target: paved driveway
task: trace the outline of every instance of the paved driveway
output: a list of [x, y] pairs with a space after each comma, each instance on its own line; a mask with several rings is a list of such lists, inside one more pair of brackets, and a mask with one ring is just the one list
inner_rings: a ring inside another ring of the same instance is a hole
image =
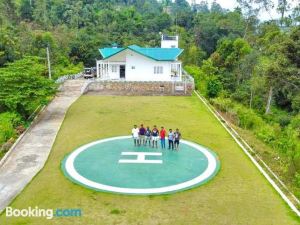
[[1, 162], [0, 171], [0, 211], [2, 211], [23, 189], [43, 167], [47, 159], [51, 149], [64, 118], [66, 112], [71, 104], [82, 94], [79, 93], [84, 82], [83, 80], [69, 80], [64, 83], [58, 94], [39, 116], [35, 122], [13, 149], [11, 149], [6, 160]]

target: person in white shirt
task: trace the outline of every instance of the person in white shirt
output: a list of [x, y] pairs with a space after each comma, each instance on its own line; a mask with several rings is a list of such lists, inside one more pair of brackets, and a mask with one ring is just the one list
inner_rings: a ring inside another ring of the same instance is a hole
[[134, 142], [134, 146], [138, 146], [139, 144], [139, 128], [137, 128], [137, 125], [134, 125], [134, 128], [132, 130], [132, 135]]

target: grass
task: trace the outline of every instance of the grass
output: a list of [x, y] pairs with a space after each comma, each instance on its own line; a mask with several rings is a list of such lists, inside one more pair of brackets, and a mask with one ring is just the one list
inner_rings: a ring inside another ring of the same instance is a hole
[[[211, 225], [224, 224], [253, 224], [257, 225], [276, 224], [280, 225], [299, 224], [299, 220], [246, 156], [230, 136], [205, 107], [196, 97], [143, 97], [83, 96], [72, 105], [67, 114], [45, 167], [13, 202], [11, 206], [18, 209], [38, 206], [40, 208], [82, 208], [82, 217], [45, 219], [46, 218], [6, 218], [4, 213], [0, 218], [0, 224], [125, 224], [207, 224]], [[215, 178], [203, 186], [174, 194], [158, 196], [129, 196], [98, 192], [93, 191], [72, 183], [64, 177], [60, 169], [60, 164], [64, 156], [79, 146], [101, 138], [129, 134], [133, 123], [142, 123], [152, 125], [163, 125], [168, 128], [180, 128], [184, 138], [197, 142], [214, 150], [218, 155], [221, 161], [221, 170]]]

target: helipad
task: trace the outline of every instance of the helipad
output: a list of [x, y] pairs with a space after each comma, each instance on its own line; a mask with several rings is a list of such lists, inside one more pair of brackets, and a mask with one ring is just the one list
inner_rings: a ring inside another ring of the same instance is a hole
[[175, 192], [188, 189], [202, 184], [213, 178], [220, 168], [220, 163], [215, 153], [205, 147], [189, 141], [181, 140], [179, 152], [158, 148], [158, 149], [145, 146], [135, 147], [130, 136], [122, 136], [112, 138], [104, 139], [87, 144], [75, 150], [64, 159], [62, 163], [62, 169], [64, 173], [69, 179], [78, 184], [98, 191], [103, 191], [126, 194], [159, 194]]

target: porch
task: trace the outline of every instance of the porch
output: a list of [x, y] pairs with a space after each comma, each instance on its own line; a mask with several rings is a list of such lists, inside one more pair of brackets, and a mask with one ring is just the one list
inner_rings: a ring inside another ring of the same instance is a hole
[[126, 62], [114, 62], [98, 60], [96, 65], [97, 73], [97, 78], [103, 80], [120, 80], [125, 79]]

